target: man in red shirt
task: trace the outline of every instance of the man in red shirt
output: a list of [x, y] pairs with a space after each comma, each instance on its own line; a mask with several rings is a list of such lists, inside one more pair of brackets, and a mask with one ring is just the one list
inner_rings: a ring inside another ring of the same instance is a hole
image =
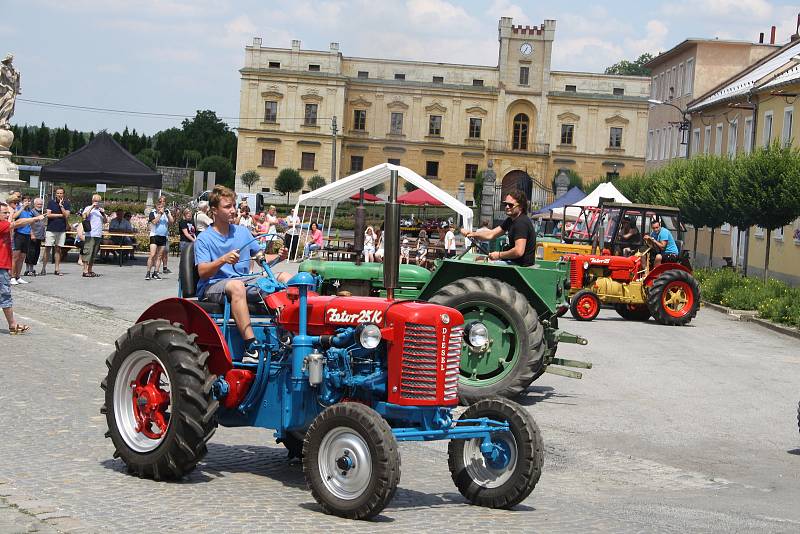
[[7, 204], [0, 201], [0, 305], [8, 323], [10, 334], [23, 334], [31, 328], [27, 325], [21, 324], [15, 321], [12, 307], [13, 303], [11, 292], [11, 270], [12, 266], [11, 235], [13, 229], [29, 225], [35, 222], [43, 220], [45, 216], [41, 214], [35, 217], [21, 218], [11, 221], [11, 207]]

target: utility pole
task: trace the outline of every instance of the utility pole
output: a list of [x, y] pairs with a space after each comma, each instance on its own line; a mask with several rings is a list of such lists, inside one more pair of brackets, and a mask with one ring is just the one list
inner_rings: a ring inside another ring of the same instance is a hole
[[337, 178], [337, 131], [338, 133], [337, 124], [337, 117], [333, 115], [331, 124], [332, 142], [332, 150], [331, 173], [331, 182], [335, 182]]

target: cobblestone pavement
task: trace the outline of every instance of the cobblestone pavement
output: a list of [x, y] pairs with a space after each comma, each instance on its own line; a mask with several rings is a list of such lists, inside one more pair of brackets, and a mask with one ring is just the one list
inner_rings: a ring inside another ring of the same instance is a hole
[[0, 330], [0, 357], [3, 361], [0, 422], [6, 434], [0, 442], [0, 532], [207, 531], [240, 532], [288, 527], [293, 531], [360, 532], [463, 532], [480, 528], [511, 532], [746, 532], [797, 532], [800, 528], [800, 440], [794, 416], [800, 391], [800, 354], [796, 340], [747, 324], [733, 323], [723, 314], [704, 309], [689, 328], [667, 328], [651, 323], [623, 323], [613, 312], [603, 311], [599, 320], [585, 324], [566, 319], [561, 326], [589, 338], [589, 347], [562, 346], [558, 352], [565, 357], [591, 360], [596, 365], [579, 381], [545, 374], [521, 400], [538, 421], [546, 444], [545, 472], [530, 498], [510, 512], [468, 506], [450, 481], [445, 443], [402, 444], [402, 476], [395, 500], [373, 523], [353, 522], [324, 515], [306, 489], [300, 466], [285, 463], [285, 451], [266, 430], [220, 428], [211, 440], [207, 457], [187, 479], [178, 483], [159, 483], [128, 476], [107, 438], [99, 384], [106, 370], [103, 362], [115, 340], [147, 305], [174, 292], [174, 281], [144, 282], [141, 266], [98, 269], [106, 278], [81, 280], [69, 264], [65, 278], [44, 277], [23, 288], [15, 288], [16, 310], [33, 328], [30, 335], [11, 337]]

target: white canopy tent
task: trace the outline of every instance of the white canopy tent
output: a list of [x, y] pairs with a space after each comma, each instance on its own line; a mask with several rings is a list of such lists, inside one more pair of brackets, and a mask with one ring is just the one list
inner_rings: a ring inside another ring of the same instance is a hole
[[300, 196], [294, 209], [296, 213], [301, 219], [303, 226], [316, 218], [328, 222], [325, 226], [328, 239], [330, 234], [333, 215], [339, 202], [347, 200], [362, 189], [368, 189], [389, 180], [391, 171], [396, 170], [401, 178], [429, 194], [457, 213], [462, 217], [464, 229], [471, 230], [473, 221], [473, 210], [464, 204], [410, 169], [402, 166], [387, 163], [383, 163], [364, 170]]
[[566, 218], [571, 219], [575, 219], [579, 217], [581, 212], [580, 206], [599, 206], [601, 198], [606, 199], [613, 199], [614, 202], [623, 203], [632, 203], [610, 182], [606, 182], [600, 184], [595, 190], [585, 197], [571, 206], [552, 209], [552, 218], [556, 219], [563, 218], [566, 209]]

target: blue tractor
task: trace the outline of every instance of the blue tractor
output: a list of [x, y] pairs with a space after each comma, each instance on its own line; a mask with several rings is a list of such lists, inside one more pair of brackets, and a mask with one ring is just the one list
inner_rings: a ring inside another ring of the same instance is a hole
[[[399, 206], [391, 201], [387, 206], [387, 227], [393, 230], [386, 240], [388, 298], [321, 296], [312, 292], [318, 281], [310, 273], [298, 273], [286, 285], [279, 283], [262, 257], [257, 258], [264, 271], [255, 281], [264, 299], [251, 307], [252, 323], [260, 345], [258, 363], [242, 363], [243, 341], [231, 319], [229, 306], [197, 301], [194, 294], [198, 276], [191, 246], [183, 251], [180, 268], [180, 297], [163, 300], [151, 306], [116, 343], [116, 349], [107, 359], [108, 373], [101, 386], [105, 392], [104, 412], [115, 451], [132, 474], [157, 480], [179, 479], [193, 470], [207, 452], [206, 444], [218, 426], [255, 426], [274, 430], [274, 437], [288, 448], [290, 456], [301, 457], [307, 483], [316, 500], [326, 512], [347, 518], [368, 519], [381, 512], [394, 496], [400, 477], [399, 441], [449, 440], [449, 469], [459, 491], [473, 504], [496, 508], [511, 508], [526, 498], [538, 483], [543, 463], [543, 443], [538, 427], [530, 414], [508, 398], [493, 397], [477, 401], [457, 419], [451, 411], [458, 405], [459, 365], [463, 340], [477, 348], [489, 344], [486, 326], [474, 321], [464, 326], [463, 314], [452, 308], [424, 302], [394, 300], [392, 291], [397, 285], [399, 258], [391, 258], [390, 245], [395, 244], [399, 255]], [[396, 198], [397, 178], [392, 176], [392, 199]]]

